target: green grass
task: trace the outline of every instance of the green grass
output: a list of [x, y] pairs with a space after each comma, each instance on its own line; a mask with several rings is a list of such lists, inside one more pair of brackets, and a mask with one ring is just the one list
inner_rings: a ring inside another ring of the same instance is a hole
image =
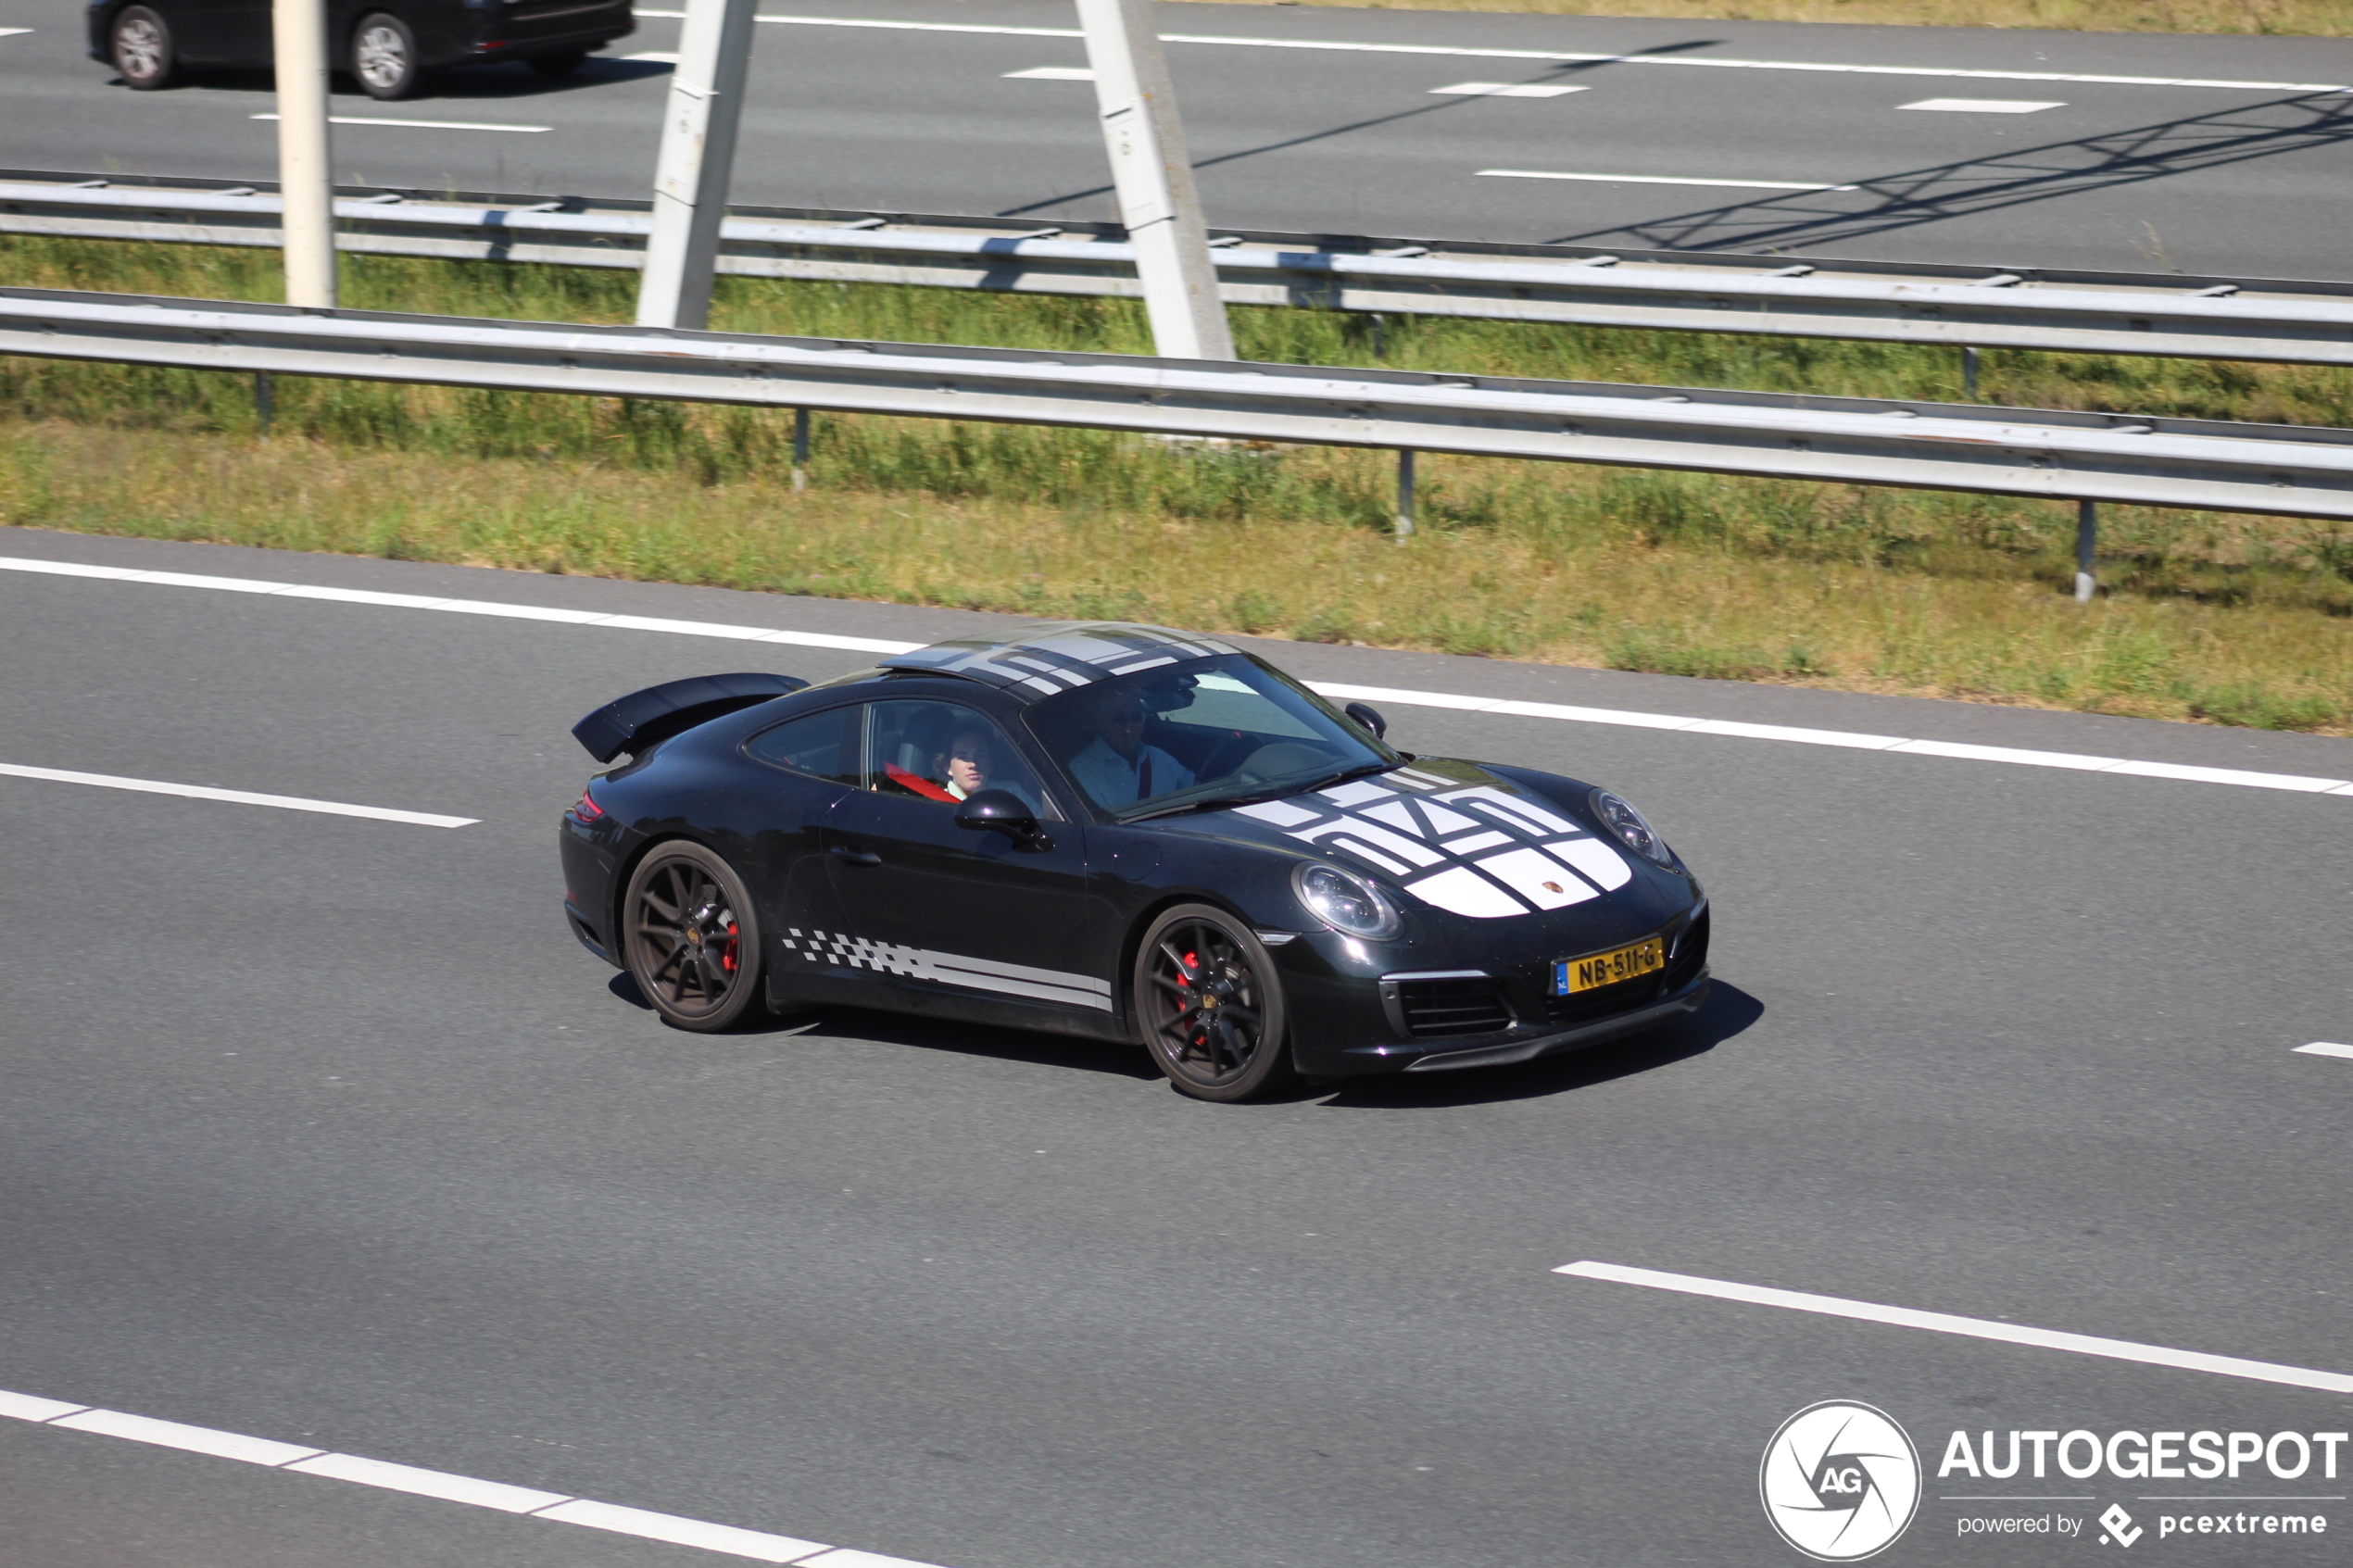
[[[2072, 508], [2045, 502], [1426, 456], [1419, 474], [1421, 536], [1403, 550], [1387, 541], [1392, 468], [1385, 455], [1329, 449], [1176, 445], [1101, 432], [821, 416], [810, 495], [786, 488], [790, 416], [774, 411], [280, 378], [274, 433], [258, 444], [246, 377], [0, 358], [0, 519], [19, 524], [328, 549], [1059, 614], [1144, 616], [1185, 624], [1721, 677], [1943, 695], [2341, 733], [2353, 721], [2353, 530], [2322, 522], [2107, 507], [2101, 604], [2071, 604]], [[1892, 345], [1390, 318], [1388, 364], [1467, 372], [1755, 387], [1919, 399], [1959, 397], [1953, 353]], [[1140, 308], [1121, 301], [723, 280], [712, 323], [728, 330], [1119, 352], [1148, 349]], [[1989, 401], [2212, 418], [2353, 425], [2353, 374], [2323, 369], [1990, 353], [1981, 388]], [[348, 257], [343, 296], [354, 307], [598, 322], [630, 319], [634, 273]], [[0, 275], [20, 284], [266, 300], [278, 295], [275, 254], [206, 247], [0, 239]], [[1236, 312], [1241, 351], [1260, 359], [1369, 364], [1362, 319], [1301, 310]]]

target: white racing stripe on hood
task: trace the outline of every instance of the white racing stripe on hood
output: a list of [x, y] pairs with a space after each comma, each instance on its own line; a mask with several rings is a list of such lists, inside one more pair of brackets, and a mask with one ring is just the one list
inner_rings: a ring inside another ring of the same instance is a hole
[[1613, 848], [1554, 810], [1491, 785], [1453, 785], [1436, 792], [1403, 796], [1371, 781], [1356, 781], [1308, 795], [1238, 808], [1238, 813], [1276, 826], [1295, 840], [1402, 881], [1406, 890], [1424, 902], [1466, 918], [1493, 919], [1571, 907], [1623, 886], [1632, 879], [1632, 869]]

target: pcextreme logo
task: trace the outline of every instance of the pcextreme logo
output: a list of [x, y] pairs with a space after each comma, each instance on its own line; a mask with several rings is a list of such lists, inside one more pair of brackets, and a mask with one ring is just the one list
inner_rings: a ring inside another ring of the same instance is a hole
[[1759, 1474], [1760, 1494], [1768, 1518], [1788, 1545], [1817, 1562], [1845, 1562], [1869, 1558], [1896, 1541], [1912, 1522], [1920, 1501], [1922, 1468], [1917, 1450], [1903, 1428], [1884, 1412], [1863, 1403], [1831, 1400], [1810, 1405], [1785, 1421], [1767, 1446]]

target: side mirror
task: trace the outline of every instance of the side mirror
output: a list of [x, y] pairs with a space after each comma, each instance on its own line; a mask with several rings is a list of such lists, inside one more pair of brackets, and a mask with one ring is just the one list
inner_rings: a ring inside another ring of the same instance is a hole
[[1343, 709], [1344, 715], [1378, 738], [1385, 738], [1386, 721], [1377, 709], [1363, 702], [1350, 702]]
[[1030, 842], [1043, 838], [1043, 830], [1031, 808], [1009, 790], [985, 787], [959, 802], [954, 819], [960, 827], [975, 830], [994, 830], [1005, 832], [1018, 841]]

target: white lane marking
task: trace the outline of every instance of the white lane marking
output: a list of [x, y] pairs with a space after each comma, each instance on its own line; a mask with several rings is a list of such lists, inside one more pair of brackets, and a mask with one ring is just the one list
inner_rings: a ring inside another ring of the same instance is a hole
[[2064, 769], [2303, 793], [2353, 796], [2353, 781], [2097, 757], [2027, 748], [2001, 747], [1798, 727], [1756, 724], [1671, 715], [1347, 684], [1309, 683], [1319, 694], [1337, 698], [1485, 712], [1501, 716], [1540, 718], [1803, 744], [1835, 746], [1903, 754]]
[[518, 1514], [534, 1512], [570, 1500], [568, 1496], [431, 1470], [335, 1453], [323, 1453], [283, 1466], [290, 1471]]
[[757, 1531], [291, 1444], [0, 1390], [0, 1416], [247, 1462], [324, 1479], [337, 1480], [727, 1554], [754, 1561], [810, 1568], [936, 1568], [929, 1564]]
[[1590, 90], [1581, 85], [1481, 82], [1468, 82], [1430, 89], [1432, 94], [1467, 95], [1546, 98]]
[[1900, 109], [1919, 111], [1965, 113], [2027, 114], [2065, 107], [2064, 102], [1961, 98], [1931, 98], [1898, 106]]
[[1857, 185], [1720, 178], [1674, 177], [1587, 172], [1568, 172], [1497, 169], [1478, 169], [1478, 176], [1603, 182], [1804, 191], [1854, 191]]
[[35, 31], [30, 28], [11, 27], [0, 28], [0, 37], [9, 36], [29, 33]]
[[783, 1563], [828, 1550], [822, 1545], [722, 1524], [584, 1499], [574, 1499], [541, 1511], [534, 1516], [678, 1545], [734, 1554], [769, 1562]]
[[2353, 1045], [2334, 1042], [2317, 1041], [2295, 1047], [2296, 1052], [2353, 1060]]
[[1002, 73], [1006, 80], [1034, 80], [1091, 82], [1096, 79], [1092, 69], [1075, 67], [1054, 67], [1047, 66]]
[[[2348, 84], [2157, 77], [1849, 64], [1701, 56], [1603, 54], [1557, 51], [1164, 33], [1163, 43], [1228, 46], [1557, 61], [1618, 65], [1770, 70], [1943, 79], [2079, 82], [2109, 85], [2211, 88], [2323, 93], [2353, 90]], [[761, 15], [756, 19], [771, 24], [1068, 38], [1084, 36], [1076, 29], [813, 17]], [[684, 12], [635, 10], [638, 17], [684, 17]]]
[[2353, 1375], [1965, 1317], [1581, 1260], [1553, 1270], [1556, 1273], [1985, 1339], [2346, 1394], [2353, 1392]]
[[[551, 126], [483, 122], [472, 122], [380, 118], [330, 116], [330, 123], [337, 125], [405, 128], [523, 133], [544, 133], [552, 130]], [[251, 119], [261, 121], [276, 121], [280, 117], [275, 113], [259, 113], [249, 116]]]
[[[680, 57], [676, 51], [647, 51], [628, 55], [619, 57], [626, 61], [657, 63], [677, 64]], [[648, 13], [637, 12], [640, 17]]]
[[631, 616], [489, 601], [320, 587], [281, 582], [122, 569], [0, 556], [0, 569], [168, 586], [199, 588], [398, 608], [668, 633], [886, 654], [910, 652], [924, 645], [878, 639], [744, 627], [698, 621]]
[[[1325, 696], [1474, 712], [1811, 745], [1823, 745], [1904, 754], [2353, 797], [2353, 780], [2313, 777], [1827, 730], [1338, 683], [1307, 683]], [[315, 587], [268, 581], [119, 568], [0, 556], [0, 570], [333, 601], [886, 654], [911, 652], [925, 645], [896, 641], [434, 596]]]
[[233, 1433], [104, 1410], [87, 1410], [44, 1423], [56, 1426], [275, 1468], [322, 1452], [315, 1447], [293, 1445]]
[[478, 819], [411, 811], [306, 798], [61, 770], [0, 763], [0, 776], [79, 784], [237, 804], [245, 804], [443, 828], [455, 828], [476, 823]]

